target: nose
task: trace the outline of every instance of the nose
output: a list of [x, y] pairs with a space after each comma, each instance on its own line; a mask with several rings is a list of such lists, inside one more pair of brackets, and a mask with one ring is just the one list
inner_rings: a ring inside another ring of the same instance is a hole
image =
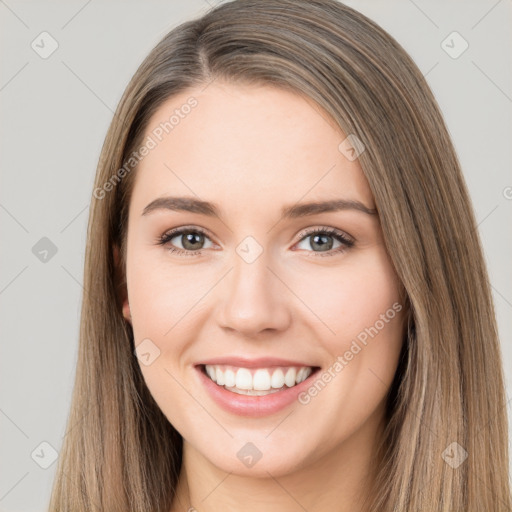
[[292, 318], [289, 301], [290, 294], [274, 269], [269, 268], [267, 259], [264, 252], [256, 261], [249, 263], [235, 255], [233, 269], [226, 275], [220, 288], [219, 317], [219, 323], [222, 328], [240, 333], [247, 337], [254, 337], [265, 331], [282, 331], [287, 329]]

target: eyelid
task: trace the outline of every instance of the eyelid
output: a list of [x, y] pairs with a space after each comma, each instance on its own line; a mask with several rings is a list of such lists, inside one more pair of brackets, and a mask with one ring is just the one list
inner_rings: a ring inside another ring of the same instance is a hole
[[330, 235], [337, 235], [343, 237], [348, 242], [355, 243], [355, 238], [346, 232], [336, 228], [332, 227], [317, 225], [313, 227], [304, 228], [298, 235], [298, 241], [300, 241], [306, 236], [314, 234], [318, 232], [322, 233], [326, 233]]
[[[199, 233], [203, 235], [209, 239], [214, 243], [212, 239], [213, 238], [209, 232], [209, 231], [204, 228], [198, 226], [192, 225], [187, 225], [174, 228], [170, 229], [166, 231], [161, 235], [157, 237], [157, 244], [165, 245], [173, 238], [180, 235], [190, 232], [195, 232]], [[202, 249], [195, 251], [188, 251], [184, 249], [177, 248], [175, 249], [179, 251], [186, 252], [199, 253]]]

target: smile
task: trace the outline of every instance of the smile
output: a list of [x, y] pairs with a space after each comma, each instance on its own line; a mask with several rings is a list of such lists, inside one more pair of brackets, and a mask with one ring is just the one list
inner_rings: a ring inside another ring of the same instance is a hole
[[313, 367], [293, 367], [251, 368], [246, 368], [227, 365], [204, 365], [204, 370], [208, 377], [219, 386], [223, 386], [225, 390], [244, 395], [263, 396], [281, 391], [293, 387], [307, 379], [313, 371]]
[[219, 407], [232, 414], [239, 416], [260, 417], [275, 414], [293, 405], [298, 403], [298, 395], [310, 386], [312, 381], [320, 370], [320, 366], [308, 366], [301, 362], [273, 358], [262, 358], [250, 360], [236, 357], [224, 357], [214, 360], [204, 361], [194, 365], [201, 386], [207, 394]]

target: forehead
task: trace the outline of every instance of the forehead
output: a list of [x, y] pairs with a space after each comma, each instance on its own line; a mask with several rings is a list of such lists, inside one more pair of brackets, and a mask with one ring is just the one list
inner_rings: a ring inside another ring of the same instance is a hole
[[235, 85], [215, 81], [211, 85], [189, 89], [166, 100], [155, 113], [148, 124], [144, 139], [152, 148], [138, 164], [133, 200], [148, 201], [159, 195], [193, 195], [222, 204], [228, 202], [238, 208], [277, 205], [296, 202], [303, 198], [309, 200], [323, 200], [339, 198], [357, 199], [372, 208], [373, 199], [366, 180], [357, 161], [349, 161], [339, 148], [346, 136], [320, 107], [310, 100], [298, 94], [271, 86]]

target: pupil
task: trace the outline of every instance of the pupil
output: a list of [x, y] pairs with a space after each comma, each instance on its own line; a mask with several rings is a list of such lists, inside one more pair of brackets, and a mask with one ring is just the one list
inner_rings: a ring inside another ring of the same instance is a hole
[[[328, 235], [314, 235], [312, 245], [313, 249], [315, 245], [322, 250], [329, 250], [331, 249], [333, 244], [332, 242], [332, 238]], [[325, 240], [327, 239], [331, 239], [329, 244], [329, 242]], [[318, 243], [317, 240], [322, 240], [322, 242]]]
[[[184, 235], [184, 241], [183, 245], [185, 249], [189, 250], [198, 249], [197, 244], [201, 245], [201, 241], [202, 242], [204, 237], [202, 234], [198, 233], [191, 233]], [[195, 241], [193, 240], [196, 239]]]

